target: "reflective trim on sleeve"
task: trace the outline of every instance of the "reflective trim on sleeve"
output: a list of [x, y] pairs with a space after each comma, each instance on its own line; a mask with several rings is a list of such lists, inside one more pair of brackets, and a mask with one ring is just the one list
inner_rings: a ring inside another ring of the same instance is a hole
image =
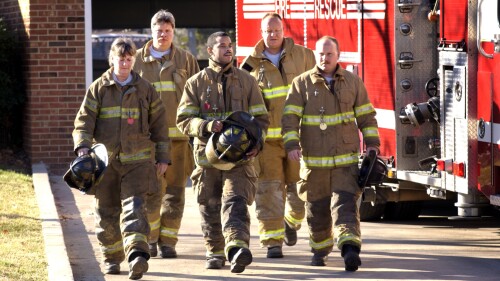
[[286, 105], [284, 108], [283, 115], [292, 114], [294, 114], [302, 118], [304, 108], [300, 106], [292, 105]]
[[357, 117], [371, 113], [375, 112], [375, 110], [372, 105], [373, 104], [369, 103], [354, 108], [355, 116]]
[[294, 140], [299, 141], [299, 133], [296, 131], [291, 131], [286, 133], [285, 133], [284, 137], [283, 135], [284, 143], [286, 143]]
[[378, 127], [366, 127], [361, 130], [363, 135], [363, 137], [379, 137]]
[[268, 89], [264, 89], [262, 90], [265, 99], [272, 99], [282, 97], [286, 97], [290, 86], [288, 85], [289, 86], [284, 86], [276, 87]]
[[92, 99], [88, 97], [87, 97], [85, 101], [85, 105], [84, 106], [90, 110], [95, 113], [97, 113], [98, 103], [97, 101]]

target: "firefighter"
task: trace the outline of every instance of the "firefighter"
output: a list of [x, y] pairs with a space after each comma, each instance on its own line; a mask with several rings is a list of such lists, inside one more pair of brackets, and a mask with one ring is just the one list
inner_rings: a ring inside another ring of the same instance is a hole
[[209, 163], [205, 149], [208, 140], [212, 133], [219, 133], [223, 128], [223, 120], [233, 112], [244, 111], [252, 115], [264, 133], [269, 124], [268, 114], [256, 82], [248, 73], [233, 66], [233, 52], [231, 40], [228, 34], [224, 32], [215, 32], [208, 37], [207, 44], [207, 51], [210, 56], [209, 61], [209, 66], [192, 77], [187, 81], [177, 113], [177, 127], [187, 135], [194, 138], [194, 156], [196, 167], [191, 176], [192, 181], [198, 195], [197, 199], [201, 216], [202, 228], [206, 249], [206, 269], [221, 269], [225, 264], [225, 260], [231, 261], [231, 272], [236, 273], [243, 272], [246, 266], [252, 262], [252, 255], [249, 249], [250, 231], [250, 219], [248, 208], [254, 201], [257, 177], [252, 161], [259, 151], [259, 147], [254, 148], [244, 156], [249, 159], [238, 164], [229, 170], [218, 169]]
[[285, 38], [281, 16], [276, 13], [268, 13], [261, 19], [261, 30], [262, 38], [255, 46], [252, 53], [242, 61], [241, 68], [250, 72], [257, 80], [271, 120], [264, 149], [255, 162], [257, 171], [259, 175], [259, 182], [256, 195], [256, 212], [259, 223], [259, 238], [261, 246], [267, 248], [267, 258], [283, 258], [282, 246], [283, 242], [290, 247], [297, 243], [297, 232], [305, 215], [304, 202], [298, 198], [296, 184], [299, 179], [299, 162], [288, 160], [284, 147], [281, 131], [281, 119], [286, 96], [292, 80], [298, 75], [314, 67], [315, 63], [314, 53], [309, 49], [294, 43], [293, 38]]
[[199, 71], [199, 67], [196, 58], [191, 54], [173, 45], [172, 41], [174, 37], [175, 19], [172, 13], [161, 9], [151, 18], [151, 29], [153, 39], [146, 43], [137, 53], [137, 60], [134, 66], [134, 70], [151, 83], [156, 89], [167, 110], [168, 135], [171, 139], [172, 163], [166, 173], [160, 176], [161, 189], [159, 194], [147, 198], [147, 209], [151, 232], [149, 238], [151, 257], [157, 256], [159, 247], [161, 258], [177, 258], [177, 253], [175, 247], [178, 241], [178, 236], [185, 205], [185, 188], [187, 180], [193, 169], [194, 163], [191, 149], [189, 143], [189, 138], [180, 132], [175, 125], [176, 111], [187, 79]]
[[[87, 154], [94, 141], [104, 144], [110, 156], [108, 165], [95, 189], [95, 211], [96, 233], [103, 256], [105, 274], [120, 274], [120, 262], [126, 260], [129, 265], [129, 279], [139, 280], [148, 269], [149, 250], [147, 237], [150, 230], [144, 206], [147, 193], [158, 193], [157, 175], [165, 173], [170, 161], [170, 142], [168, 136], [163, 133], [167, 130], [166, 121], [166, 112], [160, 99], [153, 86], [132, 70], [135, 61], [136, 47], [130, 39], [118, 38], [112, 44], [109, 56], [111, 68], [91, 84], [75, 119], [75, 128], [73, 132], [74, 148], [78, 156]], [[154, 147], [156, 164], [151, 160]]]
[[362, 191], [358, 186], [359, 130], [361, 131], [368, 152], [375, 151], [377, 154], [380, 143], [374, 108], [369, 100], [365, 86], [360, 78], [342, 68], [338, 63], [340, 52], [337, 40], [329, 35], [319, 39], [316, 44], [316, 66], [294, 79], [287, 97], [282, 122], [285, 147], [291, 160], [301, 161], [300, 178], [298, 185], [299, 196], [306, 202], [307, 221], [309, 228], [311, 250], [313, 254], [311, 266], [325, 266], [327, 258], [335, 243], [340, 250], [345, 263], [345, 271], [356, 271], [361, 264], [359, 255], [361, 247], [361, 238], [359, 214], [357, 203]]

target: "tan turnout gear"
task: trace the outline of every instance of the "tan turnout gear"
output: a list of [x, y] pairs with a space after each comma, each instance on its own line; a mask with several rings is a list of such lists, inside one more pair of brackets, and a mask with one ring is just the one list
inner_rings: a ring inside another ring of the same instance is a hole
[[104, 262], [110, 264], [118, 264], [136, 252], [149, 256], [147, 236], [150, 230], [144, 207], [146, 193], [158, 193], [158, 185], [152, 154], [154, 149], [156, 162], [170, 163], [170, 141], [167, 135], [163, 133], [167, 128], [165, 120], [165, 109], [158, 95], [152, 86], [135, 72], [131, 71], [132, 81], [123, 88], [112, 79], [113, 68], [111, 68], [89, 86], [89, 88], [75, 120], [73, 135], [75, 151], [84, 147], [90, 148], [92, 143], [97, 142], [104, 144], [108, 150], [109, 163], [95, 189], [96, 207], [95, 213], [96, 221], [96, 234], [103, 254]]
[[[255, 79], [243, 71], [228, 65], [223, 68], [210, 59], [209, 66], [188, 80], [177, 113], [177, 126], [184, 133], [194, 138], [194, 156], [197, 167], [192, 175], [193, 185], [198, 195], [198, 200], [202, 221], [202, 226], [207, 252], [207, 257], [215, 257], [223, 254], [227, 257], [230, 249], [234, 247], [248, 248], [250, 236], [249, 230], [250, 220], [247, 206], [254, 202], [255, 187], [257, 175], [251, 161], [239, 161], [231, 170], [220, 170], [213, 167], [208, 161], [205, 148], [212, 133], [208, 131], [207, 126], [212, 120], [223, 120], [233, 112], [244, 111], [255, 117], [256, 124], [265, 132], [269, 123], [267, 112]], [[264, 133], [261, 140], [263, 142]]]
[[184, 210], [185, 200], [185, 189], [188, 178], [194, 168], [194, 161], [188, 137], [180, 132], [176, 125], [176, 112], [187, 79], [199, 71], [199, 67], [196, 58], [188, 52], [171, 45], [170, 53], [158, 60], [151, 55], [150, 50], [153, 44], [152, 39], [138, 50], [134, 70], [155, 87], [167, 111], [166, 120], [168, 128], [166, 132], [172, 141], [172, 163], [165, 174], [160, 177], [161, 188], [160, 193], [148, 197], [146, 202], [151, 231], [148, 243], [158, 243], [158, 246], [168, 246], [174, 248], [178, 241], [178, 235]]
[[331, 229], [333, 216], [333, 232], [339, 250], [345, 243], [361, 247], [359, 215], [356, 202], [361, 193], [357, 181], [359, 172], [358, 165], [360, 141], [359, 130], [363, 135], [363, 140], [367, 147], [379, 147], [380, 143], [375, 110], [370, 102], [362, 80], [357, 76], [345, 70], [339, 65], [333, 76], [334, 85], [332, 92], [317, 67], [299, 76], [293, 82], [286, 102], [282, 120], [285, 145], [287, 151], [301, 149], [302, 155], [300, 175], [301, 179], [298, 183], [299, 196], [307, 202], [310, 245], [315, 253], [328, 253], [334, 244]]
[[[256, 211], [259, 222], [259, 235], [261, 246], [266, 247], [281, 246], [285, 235], [284, 221], [293, 229], [298, 230], [305, 215], [304, 202], [300, 202], [296, 191], [285, 192], [289, 189], [297, 189], [295, 184], [299, 179], [299, 163], [288, 160], [284, 147], [281, 131], [281, 119], [287, 93], [293, 79], [300, 74], [314, 67], [315, 63], [314, 53], [310, 49], [295, 44], [292, 38], [284, 38], [281, 56], [279, 61], [280, 65], [276, 66], [264, 55], [265, 45], [262, 39], [256, 44], [252, 53], [241, 63], [241, 68], [247, 70], [257, 81], [270, 116], [270, 124], [263, 152], [257, 158], [255, 162], [259, 175], [259, 182], [256, 197]], [[286, 201], [291, 200], [293, 204]]]

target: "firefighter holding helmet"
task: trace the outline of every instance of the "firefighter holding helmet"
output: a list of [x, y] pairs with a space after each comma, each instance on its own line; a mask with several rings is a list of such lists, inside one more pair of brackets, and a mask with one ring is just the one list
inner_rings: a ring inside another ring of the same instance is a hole
[[[165, 111], [163, 104], [153, 86], [132, 70], [135, 61], [136, 47], [130, 39], [118, 38], [112, 44], [109, 56], [111, 68], [90, 85], [75, 119], [75, 127], [73, 133], [74, 149], [79, 157], [88, 154], [94, 142], [102, 143], [106, 148], [110, 156], [105, 171], [100, 175], [99, 182], [89, 194], [95, 193], [95, 216], [96, 234], [103, 257], [105, 274], [120, 274], [120, 263], [127, 260], [129, 267], [129, 279], [139, 280], [148, 269], [149, 247], [147, 238], [150, 230], [144, 205], [146, 195], [158, 192], [157, 175], [165, 173], [170, 161], [170, 140], [165, 133], [167, 129]], [[152, 161], [153, 150], [155, 154], [156, 164]]]
[[261, 246], [267, 248], [267, 258], [283, 258], [282, 247], [283, 242], [290, 247], [297, 243], [297, 231], [300, 227], [305, 215], [304, 202], [298, 198], [296, 183], [299, 179], [299, 162], [288, 160], [285, 150], [281, 133], [281, 121], [286, 95], [292, 81], [296, 76], [314, 67], [315, 63], [314, 53], [308, 48], [295, 44], [293, 38], [285, 38], [281, 16], [276, 13], [268, 13], [263, 16], [261, 23], [261, 30], [262, 38], [255, 46], [252, 53], [243, 61], [241, 68], [246, 70], [257, 79], [261, 93], [268, 109], [271, 121], [263, 151], [255, 161], [256, 168], [259, 173], [259, 182], [256, 197], [256, 212], [259, 223], [259, 238]]
[[194, 138], [193, 149], [196, 167], [191, 176], [193, 186], [196, 190], [201, 218], [201, 223], [206, 249], [206, 269], [222, 269], [227, 259], [231, 264], [231, 273], [241, 273], [252, 261], [252, 255], [249, 249], [250, 233], [250, 219], [248, 208], [254, 201], [257, 177], [252, 161], [261, 149], [269, 122], [266, 108], [255, 79], [246, 72], [233, 66], [233, 52], [231, 39], [226, 32], [215, 32], [207, 39], [207, 51], [210, 56], [209, 66], [188, 79], [177, 112], [177, 126], [185, 134]]
[[340, 53], [337, 39], [325, 35], [316, 42], [316, 66], [294, 79], [286, 100], [282, 121], [285, 146], [289, 158], [301, 162], [299, 183], [298, 181], [299, 196], [306, 201], [307, 222], [309, 226], [310, 244], [313, 254], [311, 266], [325, 266], [328, 255], [332, 250], [335, 242], [341, 253], [347, 271], [356, 271], [361, 264], [360, 254], [361, 244], [360, 218], [357, 203], [362, 191], [358, 185], [359, 139], [359, 131], [361, 131], [369, 153], [377, 153], [380, 145], [377, 122], [375, 118], [376, 113], [368, 97], [365, 86], [359, 77], [345, 70], [337, 63]]

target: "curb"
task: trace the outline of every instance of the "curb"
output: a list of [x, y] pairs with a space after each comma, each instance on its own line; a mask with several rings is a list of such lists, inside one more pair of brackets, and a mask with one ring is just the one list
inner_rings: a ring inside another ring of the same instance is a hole
[[33, 183], [37, 201], [40, 212], [40, 218], [42, 226], [42, 231], [45, 247], [45, 252], [47, 259], [48, 281], [74, 281], [73, 274], [63, 236], [62, 227], [56, 207], [52, 190], [46, 166], [41, 162], [32, 165]]

